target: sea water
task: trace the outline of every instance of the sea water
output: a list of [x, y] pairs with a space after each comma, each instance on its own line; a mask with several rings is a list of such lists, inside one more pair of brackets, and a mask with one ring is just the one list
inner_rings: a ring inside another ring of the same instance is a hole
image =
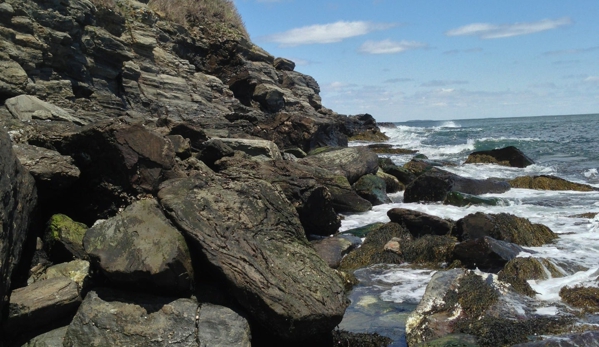
[[[526, 175], [552, 175], [599, 188], [599, 114], [587, 115], [555, 116], [442, 121], [412, 121], [395, 123], [396, 128], [380, 128], [390, 138], [387, 143], [397, 148], [413, 149], [433, 160], [446, 162], [444, 169], [462, 176], [481, 179], [492, 177], [509, 179]], [[474, 212], [497, 213], [510, 213], [547, 226], [560, 236], [556, 242], [542, 247], [529, 247], [535, 254], [523, 253], [519, 255], [548, 258], [558, 265], [565, 276], [541, 281], [529, 281], [533, 289], [538, 292], [537, 298], [546, 302], [546, 306], [539, 308], [538, 314], [556, 314], [552, 304], [560, 300], [558, 292], [562, 287], [579, 285], [598, 286], [599, 266], [599, 215], [592, 219], [573, 216], [599, 212], [599, 192], [547, 191], [523, 189], [512, 189], [504, 194], [488, 194], [484, 196], [499, 198], [501, 202], [498, 206], [479, 206], [459, 207], [436, 204], [403, 203], [403, 192], [389, 195], [394, 203], [376, 206], [369, 212], [346, 215], [342, 223], [341, 232], [376, 222], [388, 222], [387, 210], [398, 207], [412, 209], [440, 217], [456, 220]], [[415, 270], [405, 265], [379, 265], [356, 271], [361, 283], [350, 295], [351, 302], [340, 328], [357, 332], [376, 332], [394, 339], [392, 346], [405, 346], [405, 319], [419, 302], [434, 271], [425, 269]], [[474, 151], [502, 148], [507, 146], [516, 146], [536, 163], [526, 168], [513, 168], [488, 164], [463, 164], [469, 154]], [[412, 160], [412, 155], [382, 155], [391, 158], [398, 166]], [[354, 142], [350, 145], [363, 145], [368, 143]]]

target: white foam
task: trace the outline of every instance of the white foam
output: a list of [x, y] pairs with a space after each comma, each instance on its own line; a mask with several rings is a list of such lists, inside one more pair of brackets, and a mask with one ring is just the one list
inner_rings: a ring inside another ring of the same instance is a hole
[[392, 288], [383, 292], [380, 296], [382, 300], [398, 303], [402, 303], [417, 304], [422, 298], [425, 292], [427, 285], [435, 271], [429, 270], [417, 270], [401, 267], [387, 271], [380, 275], [373, 276], [373, 280], [390, 284], [394, 284]]
[[591, 286], [598, 287], [597, 278], [599, 274], [599, 268], [593, 268], [587, 271], [581, 271], [569, 276], [558, 278], [554, 278], [542, 281], [530, 280], [528, 282], [532, 288], [534, 290], [539, 294], [535, 295], [537, 299], [549, 301], [560, 301], [559, 291], [566, 286], [577, 286], [575, 285]]
[[553, 316], [557, 314], [558, 314], [559, 310], [557, 307], [553, 306], [550, 306], [546, 307], [542, 307], [538, 308], [535, 312], [535, 314], [540, 315]]

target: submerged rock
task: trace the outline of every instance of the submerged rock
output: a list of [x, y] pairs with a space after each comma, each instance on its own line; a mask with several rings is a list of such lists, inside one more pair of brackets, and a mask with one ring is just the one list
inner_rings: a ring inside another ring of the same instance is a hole
[[586, 331], [586, 332], [571, 334], [548, 337], [543, 338], [537, 341], [514, 345], [513, 347], [584, 347], [599, 347], [599, 331]]
[[560, 290], [559, 294], [562, 300], [569, 305], [581, 309], [585, 312], [590, 313], [595, 313], [599, 312], [599, 288], [595, 287], [586, 287], [582, 286], [570, 287], [565, 286]]
[[161, 203], [168, 215], [205, 260], [205, 264], [225, 279], [229, 290], [241, 305], [246, 308], [252, 320], [268, 330], [272, 334], [289, 339], [303, 339], [332, 330], [341, 320], [347, 304], [342, 281], [316, 253], [308, 242], [295, 210], [281, 192], [265, 181], [240, 178], [234, 181], [215, 176], [209, 177], [196, 177], [172, 180], [164, 183], [158, 195]]
[[497, 240], [505, 241], [528, 247], [540, 246], [553, 241], [557, 236], [551, 229], [541, 224], [533, 224], [529, 220], [506, 213], [494, 214], [486, 214], [478, 211], [477, 213], [468, 215], [456, 222], [456, 227], [452, 233], [461, 241], [476, 239], [485, 236], [489, 236]]
[[522, 176], [508, 181], [512, 188], [520, 188], [542, 190], [553, 190], [584, 191], [596, 191], [597, 188], [584, 184], [574, 183], [558, 177], [545, 175], [539, 176]]
[[471, 153], [468, 157], [465, 163], [488, 163], [521, 168], [534, 164], [534, 162], [518, 149], [513, 146], [503, 148], [485, 151], [479, 151]]

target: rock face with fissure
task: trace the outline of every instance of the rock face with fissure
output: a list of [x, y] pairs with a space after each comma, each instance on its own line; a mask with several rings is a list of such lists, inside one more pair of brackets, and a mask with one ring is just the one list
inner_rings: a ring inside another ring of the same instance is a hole
[[172, 180], [164, 183], [158, 195], [160, 202], [169, 216], [199, 250], [210, 266], [224, 277], [233, 295], [254, 320], [273, 333], [284, 338], [299, 339], [330, 331], [340, 322], [347, 305], [341, 280], [316, 253], [309, 245], [295, 211], [281, 193], [265, 181], [240, 179], [233, 181], [215, 176], [211, 177], [197, 177]]

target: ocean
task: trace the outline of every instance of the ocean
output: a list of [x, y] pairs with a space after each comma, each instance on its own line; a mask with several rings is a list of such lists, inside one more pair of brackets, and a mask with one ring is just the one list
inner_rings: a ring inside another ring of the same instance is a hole
[[[495, 177], [508, 179], [526, 175], [554, 175], [574, 182], [588, 184], [599, 188], [599, 114], [581, 115], [455, 120], [449, 121], [411, 121], [395, 123], [396, 127], [380, 128], [390, 139], [387, 143], [394, 147], [416, 150], [431, 159], [451, 163], [443, 169], [463, 176], [481, 179]], [[547, 191], [523, 189], [512, 189], [504, 194], [488, 194], [484, 196], [500, 198], [501, 202], [498, 206], [480, 206], [458, 207], [434, 204], [403, 203], [403, 192], [389, 195], [394, 203], [376, 206], [368, 212], [343, 216], [342, 231], [377, 222], [388, 222], [387, 210], [398, 207], [412, 209], [444, 218], [456, 220], [474, 212], [497, 213], [510, 213], [550, 227], [560, 237], [556, 242], [542, 247], [528, 247], [534, 254], [524, 253], [520, 255], [549, 258], [561, 267], [565, 276], [541, 281], [529, 281], [532, 288], [539, 293], [536, 298], [545, 303], [538, 313], [552, 315], [556, 310], [553, 304], [560, 300], [559, 291], [564, 286], [599, 286], [599, 214], [592, 219], [572, 216], [599, 212], [599, 192]], [[434, 271], [427, 269], [414, 270], [407, 265], [378, 265], [355, 272], [361, 282], [350, 294], [351, 304], [339, 328], [357, 332], [375, 332], [394, 339], [392, 346], [405, 346], [405, 320], [419, 302]], [[502, 148], [508, 146], [516, 146], [536, 163], [524, 169], [485, 164], [463, 164], [469, 153], [475, 151]], [[410, 161], [413, 155], [381, 155], [391, 158], [398, 166]], [[353, 142], [349, 145], [365, 145], [365, 142]]]

